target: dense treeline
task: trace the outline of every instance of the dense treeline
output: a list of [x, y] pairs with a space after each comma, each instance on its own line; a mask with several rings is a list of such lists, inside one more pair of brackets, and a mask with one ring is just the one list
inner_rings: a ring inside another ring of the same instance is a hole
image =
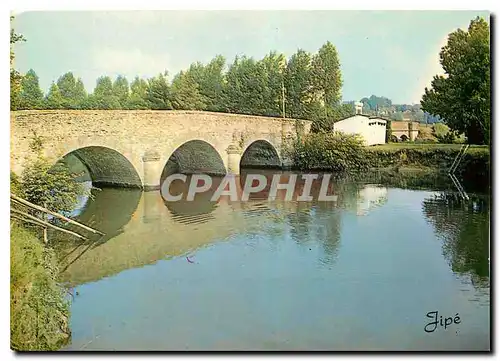
[[207, 64], [197, 62], [177, 74], [169, 82], [167, 71], [149, 79], [134, 78], [131, 82], [122, 75], [112, 79], [108, 76], [98, 77], [93, 93], [87, 94], [83, 82], [72, 73], [68, 72], [52, 83], [46, 95], [41, 90], [38, 77], [34, 70], [29, 70], [22, 78], [16, 104], [12, 105], [13, 109], [112, 109], [199, 110], [282, 117], [317, 120], [316, 125], [320, 128], [329, 128], [333, 120], [353, 114], [353, 106], [349, 104], [341, 104], [341, 94], [342, 80], [337, 50], [333, 44], [326, 42], [315, 55], [300, 49], [287, 60], [283, 54], [271, 52], [260, 60], [245, 56], [237, 56], [232, 63], [226, 66], [226, 59], [219, 55], [215, 57]]

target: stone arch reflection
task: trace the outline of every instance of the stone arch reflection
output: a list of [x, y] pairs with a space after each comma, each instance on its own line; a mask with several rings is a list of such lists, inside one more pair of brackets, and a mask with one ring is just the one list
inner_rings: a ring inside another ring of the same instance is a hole
[[213, 195], [222, 181], [223, 177], [219, 176], [211, 176], [211, 186], [207, 191], [196, 193], [193, 200], [187, 200], [190, 185], [193, 179], [193, 175], [186, 175], [186, 181], [178, 179], [173, 180], [170, 184], [168, 190], [172, 196], [182, 195], [180, 200], [173, 201], [169, 201], [162, 195], [163, 202], [170, 212], [173, 219], [177, 222], [186, 224], [195, 223], [207, 222], [213, 218], [212, 212], [217, 208], [218, 202], [221, 200], [213, 201], [212, 200]]
[[[102, 243], [122, 233], [124, 228], [130, 221], [137, 210], [142, 193], [140, 189], [126, 188], [105, 188], [101, 189], [91, 189], [91, 198], [77, 215], [72, 218], [106, 234], [98, 239], [98, 243]], [[81, 233], [81, 229], [68, 224], [65, 228]], [[54, 233], [54, 236], [61, 235], [60, 233]], [[80, 244], [80, 240], [72, 240]]]

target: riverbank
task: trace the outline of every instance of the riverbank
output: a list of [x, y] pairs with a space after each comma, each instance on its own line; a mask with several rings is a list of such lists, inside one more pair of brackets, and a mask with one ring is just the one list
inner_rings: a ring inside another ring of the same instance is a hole
[[[367, 158], [371, 168], [379, 171], [390, 170], [390, 172], [400, 174], [413, 172], [418, 173], [427, 173], [436, 178], [446, 178], [449, 170], [459, 153], [462, 146], [461, 144], [440, 144], [390, 143], [383, 145], [375, 146], [367, 148]], [[487, 193], [490, 188], [490, 151], [488, 146], [483, 146], [471, 145], [458, 164], [454, 173], [458, 180], [462, 183], [464, 187], [472, 190]]]
[[[322, 171], [337, 172], [340, 176], [359, 177], [363, 178], [369, 173], [384, 173], [389, 182], [391, 176], [416, 173], [415, 178], [428, 175], [432, 178], [447, 178], [448, 171], [461, 151], [462, 144], [442, 144], [392, 143], [368, 147], [364, 146], [362, 140], [356, 136], [336, 133], [328, 134], [311, 134], [295, 144], [292, 156], [295, 169], [305, 171]], [[488, 146], [481, 146], [471, 145], [458, 164], [454, 173], [459, 182], [466, 188], [488, 194], [490, 187], [490, 152]]]
[[10, 306], [11, 310], [11, 349], [18, 351], [54, 351], [59, 349], [70, 341], [70, 332], [68, 323], [69, 317], [69, 303], [66, 298], [66, 290], [57, 282], [58, 274], [58, 264], [55, 253], [51, 248], [45, 247], [42, 240], [37, 237], [33, 231], [22, 226], [17, 222], [11, 222], [11, 252], [10, 256], [11, 270], [10, 290], [11, 294]]

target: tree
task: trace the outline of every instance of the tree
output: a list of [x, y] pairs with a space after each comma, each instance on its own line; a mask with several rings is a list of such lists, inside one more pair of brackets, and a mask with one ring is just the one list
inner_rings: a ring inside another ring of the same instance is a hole
[[284, 75], [286, 64], [285, 56], [274, 51], [273, 51], [268, 54], [259, 62], [263, 67], [265, 71], [265, 76], [267, 83], [267, 87], [264, 100], [264, 115], [269, 116], [278, 116], [282, 115], [283, 109], [283, 104], [282, 106], [283, 99], [282, 88], [284, 84]]
[[222, 55], [218, 55], [205, 66], [204, 73], [203, 82], [199, 83], [200, 87], [200, 92], [203, 96], [207, 111], [222, 111], [224, 107], [223, 102], [224, 75], [223, 71], [226, 64], [226, 60]]
[[[19, 95], [21, 87], [21, 81], [22, 77], [18, 71], [14, 69], [14, 63], [15, 55], [13, 47], [14, 44], [21, 41], [25, 41], [25, 39], [22, 35], [15, 33], [14, 29], [11, 26], [10, 33], [10, 94], [10, 106], [11, 110], [16, 110], [19, 104]], [[10, 19], [11, 25], [15, 16], [11, 16]]]
[[152, 109], [159, 110], [172, 109], [170, 98], [171, 96], [170, 92], [170, 88], [167, 81], [168, 72], [166, 70], [162, 75], [161, 73], [156, 77], [150, 78], [148, 81], [147, 99]]
[[392, 120], [399, 121], [403, 121], [403, 116], [402, 112], [398, 111], [393, 113], [392, 113], [390, 117], [391, 117]]
[[84, 104], [87, 97], [88, 96], [81, 78], [78, 78], [75, 85], [74, 94], [74, 101], [75, 107], [79, 109], [82, 108], [83, 104]]
[[68, 72], [63, 75], [57, 80], [57, 85], [61, 94], [63, 101], [62, 106], [66, 109], [78, 109], [85, 99], [87, 95], [81, 79], [76, 79], [72, 72]]
[[[287, 64], [285, 72], [285, 83], [286, 95], [285, 99], [286, 109], [286, 115], [289, 117], [303, 119], [310, 119], [312, 107], [313, 99], [311, 72], [311, 54], [299, 48], [296, 53], [291, 56]], [[315, 108], [318, 108], [319, 104], [316, 104]]]
[[78, 201], [78, 197], [88, 194], [83, 185], [75, 180], [76, 176], [72, 174], [67, 166], [64, 162], [57, 162], [55, 165], [43, 156], [43, 140], [35, 134], [30, 144], [30, 149], [37, 157], [25, 167], [21, 177], [21, 185], [25, 199], [33, 203], [58, 212], [66, 212], [71, 211]]
[[112, 87], [112, 94], [118, 99], [121, 106], [121, 108], [125, 108], [127, 104], [129, 96], [129, 84], [126, 78], [126, 77], [119, 75], [115, 80]]
[[148, 85], [147, 81], [136, 76], [133, 82], [131, 83], [130, 88], [131, 92], [126, 105], [126, 109], [149, 109], [149, 105], [147, 100], [148, 90]]
[[311, 126], [311, 132], [332, 132], [334, 129], [334, 123], [340, 120], [348, 117], [354, 115], [355, 112], [353, 104], [339, 104], [331, 107], [328, 113], [328, 117], [320, 115], [325, 113], [324, 106], [318, 107], [318, 104], [316, 104], [317, 110], [316, 110], [319, 114], [315, 117]]
[[170, 90], [171, 92], [171, 102], [174, 109], [183, 110], [200, 110], [204, 108], [203, 96], [199, 93], [198, 85], [190, 74], [182, 71], [174, 77]]
[[490, 32], [488, 23], [483, 19], [478, 17], [470, 22], [468, 31], [459, 29], [449, 35], [447, 44], [441, 49], [440, 60], [445, 76], [434, 76], [431, 85], [431, 89], [425, 88], [425, 93], [421, 101], [422, 109], [430, 114], [440, 116], [451, 129], [460, 133], [465, 133], [468, 144], [489, 144], [490, 138]]
[[113, 84], [109, 76], [102, 76], [97, 79], [96, 86], [93, 93], [93, 97], [89, 100], [88, 104], [89, 104], [97, 109], [120, 109], [121, 105], [118, 97], [113, 94]]
[[337, 51], [334, 45], [328, 41], [319, 49], [318, 53], [313, 56], [311, 73], [312, 79], [312, 88], [318, 100], [321, 100], [328, 111], [334, 106], [338, 104], [341, 98], [342, 78], [340, 68], [340, 64]]
[[199, 92], [203, 98], [203, 103], [205, 104], [204, 109], [211, 111], [222, 111], [224, 108], [224, 76], [223, 72], [225, 65], [225, 57], [218, 55], [206, 65], [198, 62], [192, 64], [186, 73], [193, 78], [198, 85]]
[[100, 109], [99, 102], [97, 98], [94, 94], [89, 94], [83, 102], [81, 103], [80, 108], [81, 109]]
[[45, 107], [48, 109], [59, 109], [63, 108], [63, 106], [64, 100], [56, 83], [52, 82], [51, 87], [50, 85], [49, 91], [45, 99]]
[[102, 98], [109, 97], [113, 95], [113, 84], [111, 78], [108, 76], [102, 76], [97, 79], [93, 94], [97, 97]]
[[21, 91], [19, 97], [19, 109], [40, 109], [42, 105], [43, 101], [43, 92], [40, 88], [39, 83], [39, 79], [37, 75], [33, 69], [30, 69], [21, 80]]
[[237, 56], [227, 72], [226, 77], [227, 81], [225, 91], [226, 107], [227, 111], [236, 113], [262, 115], [265, 111], [265, 100], [267, 92], [267, 83], [265, 70], [261, 63], [256, 62], [253, 58], [244, 56], [240, 58]]

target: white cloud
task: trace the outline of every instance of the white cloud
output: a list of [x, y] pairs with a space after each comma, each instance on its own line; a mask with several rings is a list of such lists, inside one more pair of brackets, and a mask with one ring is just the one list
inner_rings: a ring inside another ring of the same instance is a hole
[[154, 76], [161, 72], [169, 68], [170, 59], [169, 55], [165, 53], [161, 54], [148, 54], [136, 48], [122, 50], [109, 48], [105, 49], [96, 50], [93, 55], [93, 70], [101, 74], [116, 75], [125, 75], [130, 80], [136, 76], [143, 77], [149, 77]]
[[432, 79], [436, 75], [443, 75], [444, 71], [440, 63], [440, 58], [439, 54], [443, 46], [445, 46], [448, 40], [448, 34], [443, 37], [427, 58], [426, 63], [424, 70], [416, 80], [415, 83], [415, 89], [413, 93], [412, 99], [413, 103], [419, 103], [424, 93], [425, 87], [430, 88]]

